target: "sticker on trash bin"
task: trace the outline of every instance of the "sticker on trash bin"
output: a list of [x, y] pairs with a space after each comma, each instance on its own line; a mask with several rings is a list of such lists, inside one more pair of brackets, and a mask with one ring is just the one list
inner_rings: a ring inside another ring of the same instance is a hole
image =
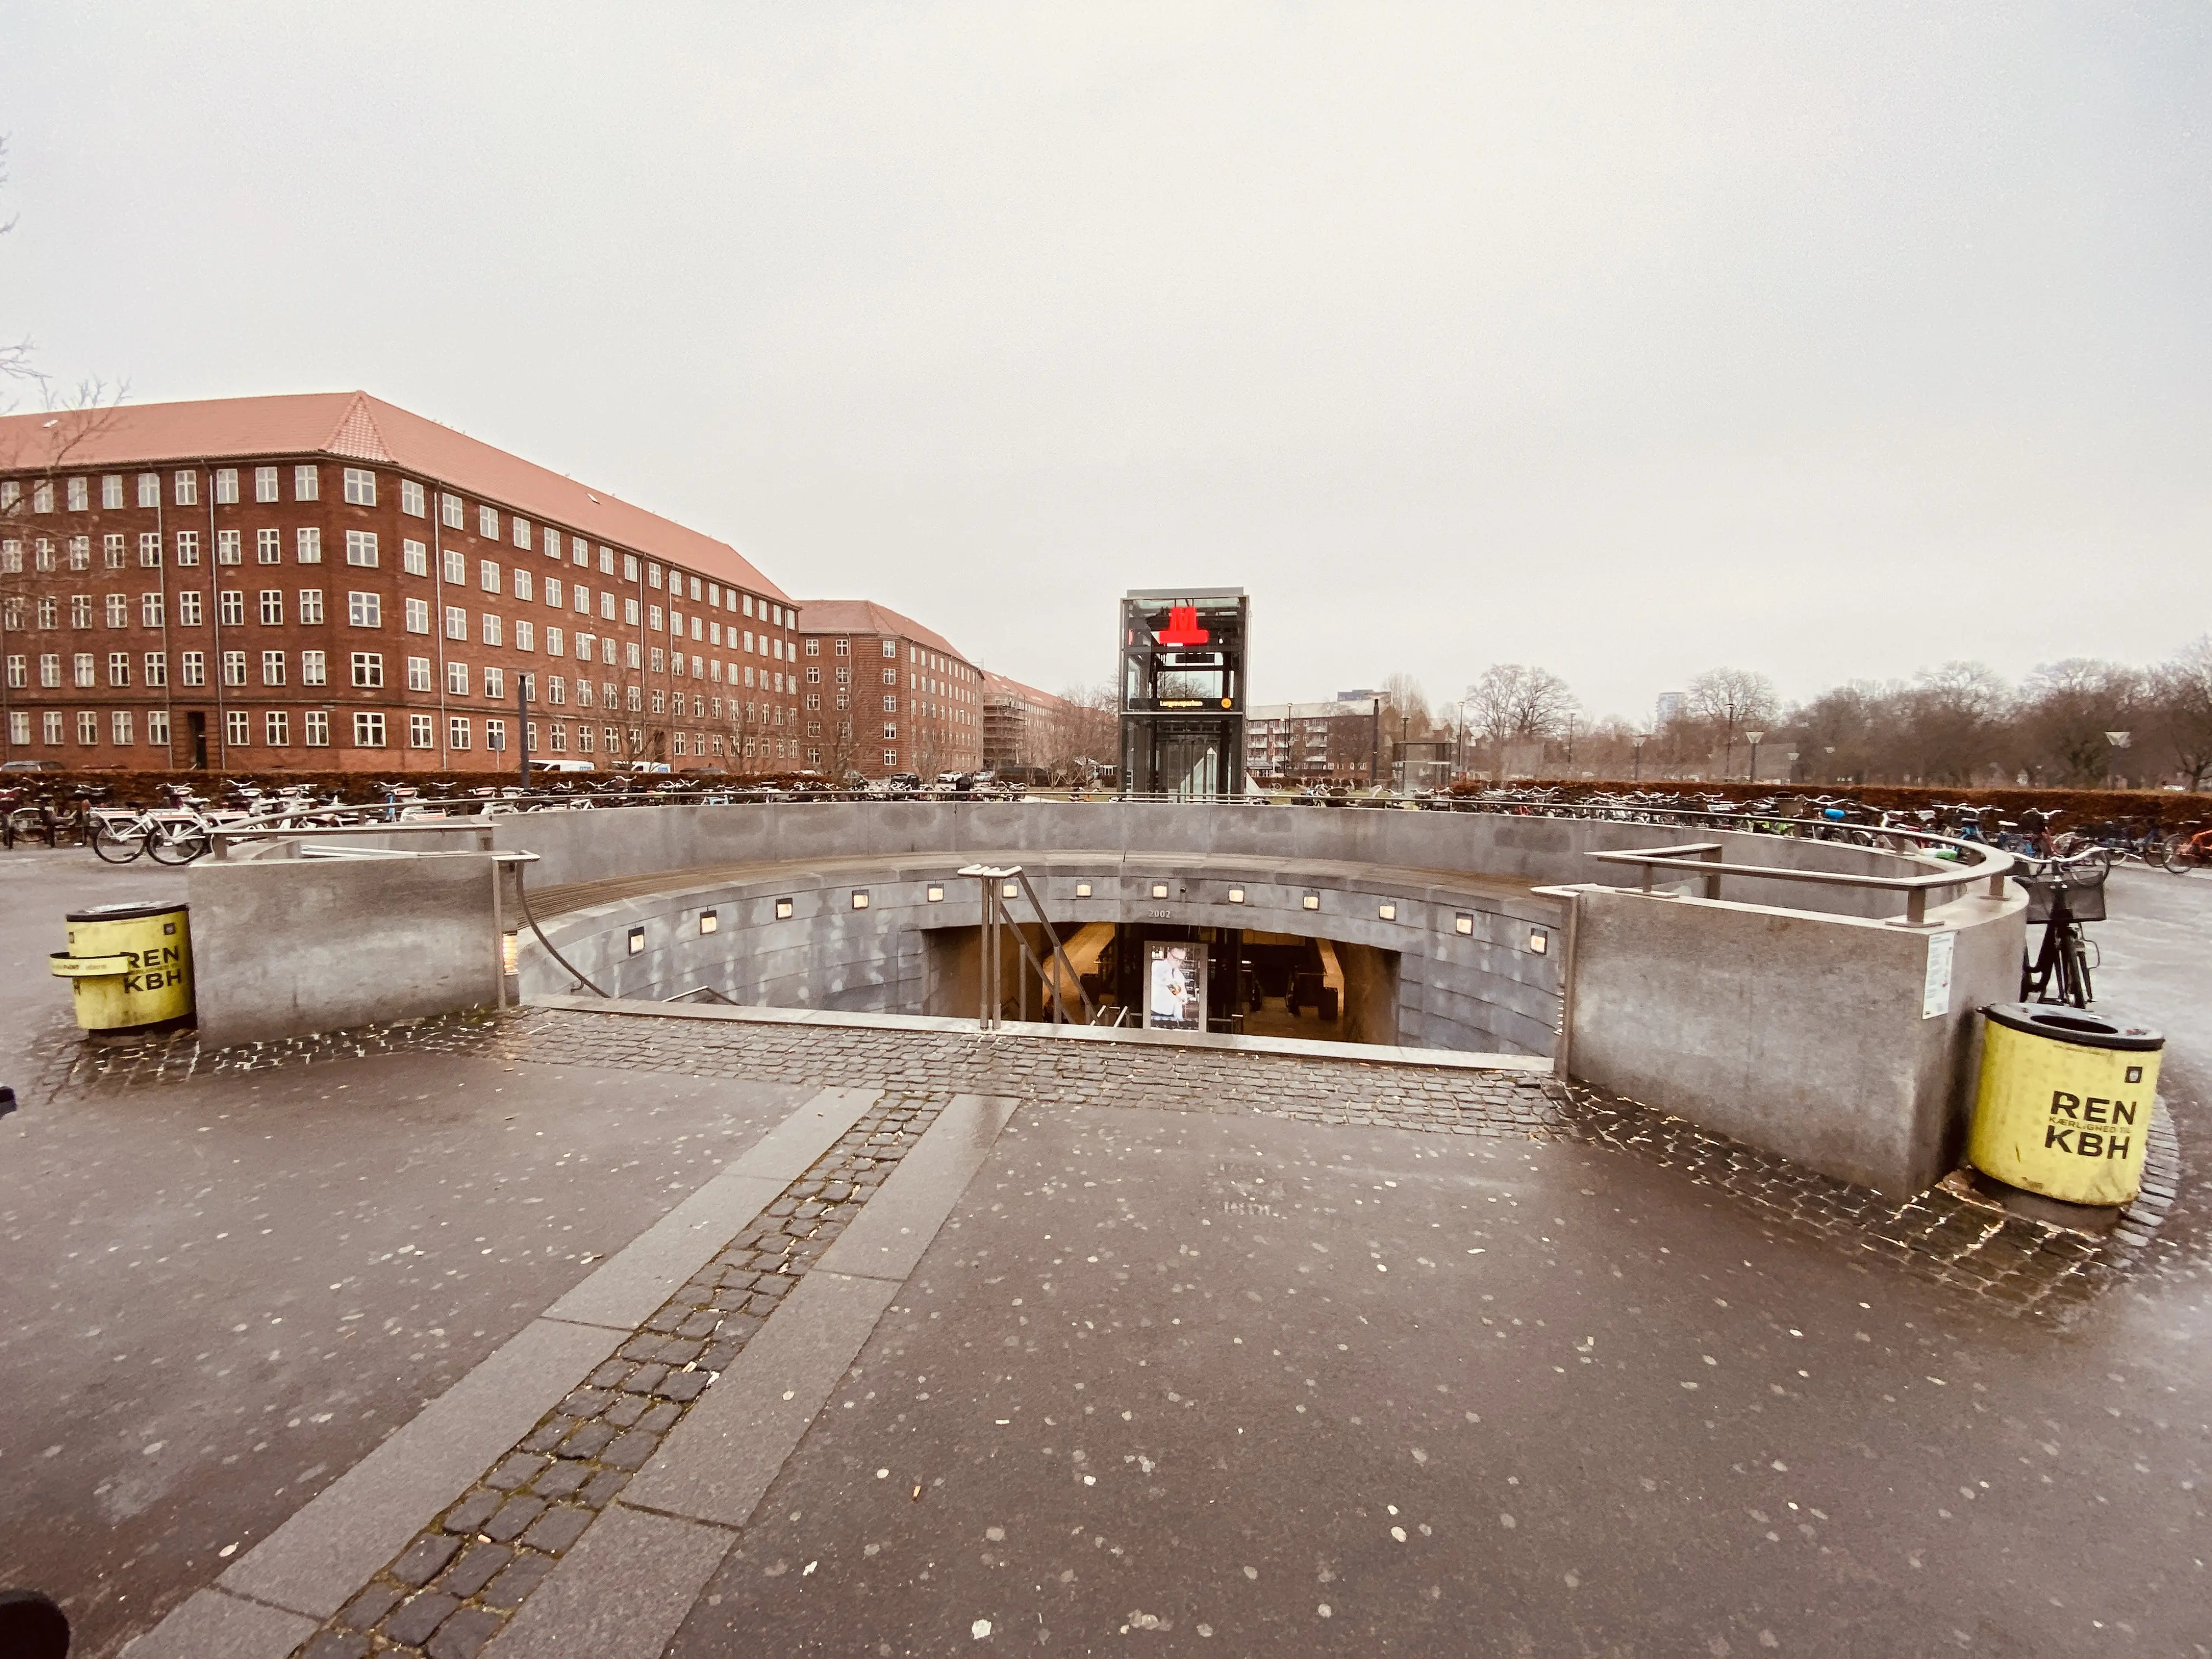
[[1942, 931], [1929, 935], [1923, 989], [1923, 1018], [1940, 1017], [1948, 1013], [1950, 1007], [1956, 931]]

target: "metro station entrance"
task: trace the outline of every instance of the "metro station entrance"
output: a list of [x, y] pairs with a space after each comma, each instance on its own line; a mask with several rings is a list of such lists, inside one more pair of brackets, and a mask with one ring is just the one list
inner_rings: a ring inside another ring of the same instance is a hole
[[1242, 794], [1244, 778], [1244, 683], [1248, 601], [1242, 589], [1194, 590], [1132, 590], [1121, 606], [1121, 758], [1123, 788], [1127, 793], [1205, 799]]

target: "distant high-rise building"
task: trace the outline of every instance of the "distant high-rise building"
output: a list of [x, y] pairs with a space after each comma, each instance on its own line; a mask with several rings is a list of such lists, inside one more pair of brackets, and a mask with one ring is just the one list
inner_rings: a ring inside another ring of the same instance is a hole
[[1686, 702], [1686, 694], [1680, 691], [1671, 690], [1660, 693], [1656, 700], [1655, 714], [1655, 725], [1662, 727], [1672, 720], [1680, 716], [1684, 710]]

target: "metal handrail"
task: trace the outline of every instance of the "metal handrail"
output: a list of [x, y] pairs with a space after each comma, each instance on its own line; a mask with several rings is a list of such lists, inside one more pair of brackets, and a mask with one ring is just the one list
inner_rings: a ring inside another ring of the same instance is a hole
[[[979, 1031], [995, 1032], [1000, 1025], [1000, 1011], [1003, 1001], [999, 981], [998, 930], [1003, 921], [1011, 922], [998, 883], [1016, 881], [1051, 945], [1050, 955], [1067, 981], [1074, 984], [1087, 1024], [1096, 1020], [1096, 1009], [1060, 943], [1059, 934], [1022, 867], [972, 865], [960, 868], [958, 876], [980, 879], [981, 959], [979, 964]], [[1016, 925], [1013, 934], [1024, 963], [1038, 976], [1042, 988], [1050, 984], [1050, 1021], [1054, 1024], [1067, 1022], [1063, 990], [1051, 977]]]
[[276, 824], [228, 826], [210, 829], [211, 856], [218, 861], [225, 860], [230, 843], [241, 841], [363, 835], [422, 834], [470, 834], [478, 837], [478, 851], [491, 851], [494, 824], [487, 820], [447, 820], [312, 826]]
[[1896, 925], [1924, 927], [1929, 893], [1965, 887], [1986, 878], [1990, 898], [2002, 898], [2006, 877], [2019, 862], [2013, 854], [1984, 842], [1965, 842], [1925, 831], [1886, 826], [1882, 833], [1925, 843], [1953, 847], [1974, 855], [1978, 862], [1967, 867], [1937, 871], [1917, 876], [1886, 876], [1723, 862], [1724, 846], [1718, 842], [1696, 842], [1666, 848], [1594, 852], [1586, 855], [1600, 861], [1641, 866], [1644, 872], [1642, 890], [1650, 891], [1654, 869], [1669, 869], [1704, 878], [1705, 898], [1718, 899], [1722, 878], [1729, 875], [1904, 892], [1907, 915]]

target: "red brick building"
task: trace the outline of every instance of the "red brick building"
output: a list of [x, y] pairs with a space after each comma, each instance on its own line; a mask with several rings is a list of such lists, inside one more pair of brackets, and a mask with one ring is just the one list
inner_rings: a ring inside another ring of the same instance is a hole
[[803, 749], [807, 767], [835, 781], [854, 773], [878, 777], [907, 771], [929, 779], [945, 772], [974, 772], [982, 764], [982, 673], [943, 637], [900, 613], [864, 599], [801, 601]]
[[401, 771], [514, 768], [520, 740], [534, 757], [771, 774], [800, 768], [799, 617], [793, 601], [731, 546], [356, 391], [0, 417], [0, 747], [9, 759], [56, 759], [73, 767]]

